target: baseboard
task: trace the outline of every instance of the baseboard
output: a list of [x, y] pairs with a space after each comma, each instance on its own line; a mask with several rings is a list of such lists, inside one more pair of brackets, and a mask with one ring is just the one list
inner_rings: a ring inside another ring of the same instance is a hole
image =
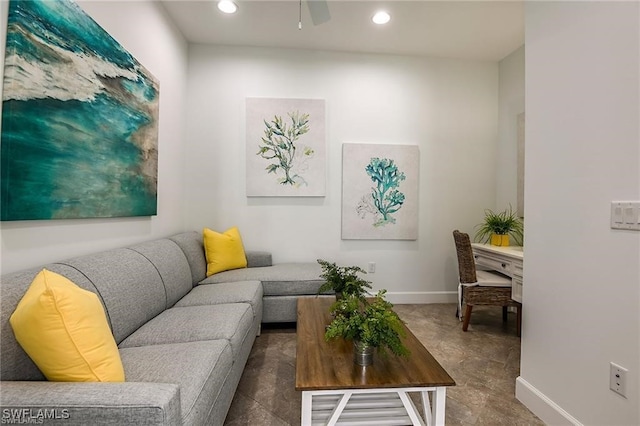
[[520, 376], [516, 380], [516, 398], [521, 402], [532, 412], [544, 422], [548, 425], [567, 425], [582, 426], [582, 424], [545, 395]]
[[457, 292], [445, 291], [439, 292], [386, 292], [386, 299], [394, 304], [423, 304], [446, 303], [457, 303]]

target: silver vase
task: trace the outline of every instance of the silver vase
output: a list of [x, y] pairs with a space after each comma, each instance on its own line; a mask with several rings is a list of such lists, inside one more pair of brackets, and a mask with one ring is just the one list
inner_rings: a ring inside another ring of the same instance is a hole
[[353, 341], [354, 351], [354, 360], [355, 364], [362, 366], [367, 366], [372, 364], [373, 362], [374, 347], [366, 344], [359, 341]]

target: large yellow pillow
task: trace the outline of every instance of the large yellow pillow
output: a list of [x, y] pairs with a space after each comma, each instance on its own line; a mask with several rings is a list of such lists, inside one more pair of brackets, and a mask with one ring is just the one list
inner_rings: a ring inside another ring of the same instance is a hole
[[203, 235], [205, 251], [207, 262], [207, 277], [216, 273], [228, 270], [248, 267], [244, 249], [239, 231], [236, 227], [232, 227], [223, 233], [219, 233], [204, 227]]
[[10, 318], [10, 322], [17, 340], [49, 381], [78, 381], [123, 382], [125, 378], [122, 362], [102, 305], [96, 294], [81, 288], [68, 279], [56, 273], [43, 269], [34, 279]]

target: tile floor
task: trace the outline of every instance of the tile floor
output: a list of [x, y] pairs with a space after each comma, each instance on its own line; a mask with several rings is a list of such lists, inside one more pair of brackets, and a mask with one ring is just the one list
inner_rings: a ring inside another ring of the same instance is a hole
[[[396, 305], [395, 309], [410, 329], [456, 381], [457, 386], [447, 389], [446, 416], [446, 425], [540, 425], [544, 424], [515, 398], [515, 380], [519, 373], [520, 343], [515, 330], [515, 313], [510, 313], [506, 327], [502, 322], [501, 308], [489, 307], [475, 307], [468, 332], [462, 332], [460, 323], [455, 316], [455, 304], [431, 304], [427, 305]], [[272, 325], [263, 328], [263, 332], [256, 340], [224, 425], [300, 425], [301, 394], [295, 391], [295, 370], [296, 338], [294, 326]]]

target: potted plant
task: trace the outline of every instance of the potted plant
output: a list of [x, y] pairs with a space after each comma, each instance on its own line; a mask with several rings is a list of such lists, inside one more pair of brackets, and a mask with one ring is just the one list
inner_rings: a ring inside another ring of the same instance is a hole
[[335, 302], [330, 309], [334, 318], [325, 330], [325, 340], [329, 340], [341, 337], [354, 343], [354, 362], [359, 365], [370, 365], [373, 361], [373, 349], [383, 352], [387, 349], [397, 356], [409, 356], [409, 351], [401, 340], [407, 335], [402, 321], [392, 309], [393, 305], [384, 299], [385, 290], [380, 290], [371, 301], [352, 295], [347, 296]]
[[357, 266], [336, 266], [338, 265], [318, 258], [317, 262], [321, 265], [323, 273], [319, 276], [327, 281], [318, 289], [318, 294], [332, 289], [336, 294], [336, 299], [340, 299], [344, 295], [354, 295], [360, 298], [364, 297], [368, 294], [366, 289], [371, 287], [370, 282], [365, 280], [357, 275], [359, 273], [367, 274], [364, 270]]
[[497, 213], [489, 209], [485, 209], [485, 218], [484, 222], [476, 226], [477, 230], [475, 237], [475, 241], [485, 242], [490, 241], [491, 245], [502, 246], [509, 246], [509, 236], [513, 236], [515, 243], [522, 246], [523, 238], [523, 224], [519, 217], [512, 210], [511, 205], [509, 208]]

